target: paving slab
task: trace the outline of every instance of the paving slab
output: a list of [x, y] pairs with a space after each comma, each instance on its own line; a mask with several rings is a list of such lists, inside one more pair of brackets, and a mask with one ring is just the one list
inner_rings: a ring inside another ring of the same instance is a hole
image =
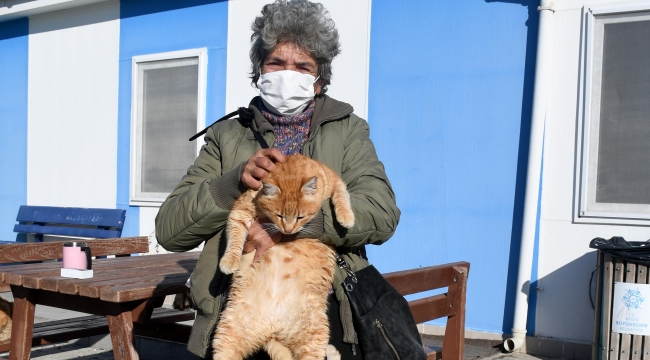
[[[544, 360], [554, 359], [552, 358], [526, 354], [514, 353], [509, 353], [504, 350], [502, 346], [502, 341], [493, 340], [471, 339], [465, 339], [465, 349], [464, 360], [490, 359], [509, 360], [515, 359], [524, 360], [533, 360], [537, 359]], [[422, 335], [423, 345], [438, 347], [442, 346], [443, 336]]]

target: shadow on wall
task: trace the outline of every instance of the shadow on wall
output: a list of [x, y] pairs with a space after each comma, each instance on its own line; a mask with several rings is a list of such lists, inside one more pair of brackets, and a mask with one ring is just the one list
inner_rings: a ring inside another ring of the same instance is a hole
[[[528, 338], [526, 346], [528, 352], [552, 357], [558, 357], [566, 359], [586, 359], [591, 357], [591, 345], [593, 334], [594, 310], [591, 303], [596, 301], [596, 273], [592, 279], [592, 273], [596, 268], [596, 251], [591, 251], [531, 283], [531, 292], [540, 300], [537, 309], [538, 316], [536, 322], [535, 338]], [[566, 339], [565, 343], [558, 339]]]
[[[143, 1], [135, 0], [121, 0], [121, 4], [129, 4], [132, 6], [128, 6], [128, 10], [121, 12], [120, 17], [123, 18], [132, 17], [168, 11], [215, 3], [223, 2], [228, 0], [186, 0], [182, 1], [172, 0]], [[136, 3], [142, 3], [142, 6], [137, 6]]]
[[[540, 1], [530, 0], [485, 0], [486, 3], [498, 2], [528, 7], [528, 18], [525, 24], [527, 28], [525, 63], [523, 91], [521, 111], [521, 119], [519, 149], [517, 164], [516, 183], [513, 210], [510, 250], [508, 261], [507, 281], [502, 330], [505, 334], [510, 334], [513, 323], [515, 298], [517, 289], [515, 287], [517, 282], [521, 236], [523, 217], [524, 199], [527, 176], [527, 171], [534, 83], [536, 62], [539, 16], [537, 9]], [[529, 299], [529, 307], [528, 328], [529, 332], [534, 331], [535, 325], [534, 311], [536, 302], [536, 296], [534, 292]]]
[[27, 36], [29, 31], [28, 27], [28, 23], [26, 18], [21, 18], [2, 22], [0, 22], [0, 41], [15, 38]]

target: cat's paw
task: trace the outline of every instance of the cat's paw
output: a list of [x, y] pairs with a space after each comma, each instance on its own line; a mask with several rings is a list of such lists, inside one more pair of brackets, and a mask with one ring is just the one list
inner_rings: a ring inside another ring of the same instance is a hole
[[333, 345], [329, 344], [328, 344], [326, 348], [326, 359], [329, 360], [340, 360], [341, 358], [340, 354]]
[[355, 222], [354, 213], [351, 211], [339, 210], [336, 214], [336, 218], [340, 225], [343, 227], [348, 229], [353, 227]]
[[241, 257], [231, 253], [226, 253], [222, 258], [219, 265], [221, 272], [227, 275], [232, 274], [238, 269]]

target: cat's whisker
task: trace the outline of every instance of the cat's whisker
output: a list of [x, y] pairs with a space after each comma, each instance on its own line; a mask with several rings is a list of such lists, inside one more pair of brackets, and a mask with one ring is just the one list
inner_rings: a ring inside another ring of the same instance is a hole
[[278, 233], [280, 231], [274, 223], [261, 223], [260, 225], [264, 231], [265, 231], [271, 236], [272, 236]]
[[316, 229], [315, 227], [303, 227], [298, 234], [303, 238], [315, 238], [320, 236], [321, 232]]

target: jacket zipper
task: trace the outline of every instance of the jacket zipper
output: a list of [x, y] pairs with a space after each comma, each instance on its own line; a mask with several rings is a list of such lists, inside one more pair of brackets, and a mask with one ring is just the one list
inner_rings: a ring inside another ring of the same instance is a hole
[[375, 320], [375, 324], [382, 334], [382, 335], [387, 343], [393, 351], [398, 360], [402, 360], [401, 359], [395, 348], [391, 342], [390, 341], [380, 321], [376, 318]]

